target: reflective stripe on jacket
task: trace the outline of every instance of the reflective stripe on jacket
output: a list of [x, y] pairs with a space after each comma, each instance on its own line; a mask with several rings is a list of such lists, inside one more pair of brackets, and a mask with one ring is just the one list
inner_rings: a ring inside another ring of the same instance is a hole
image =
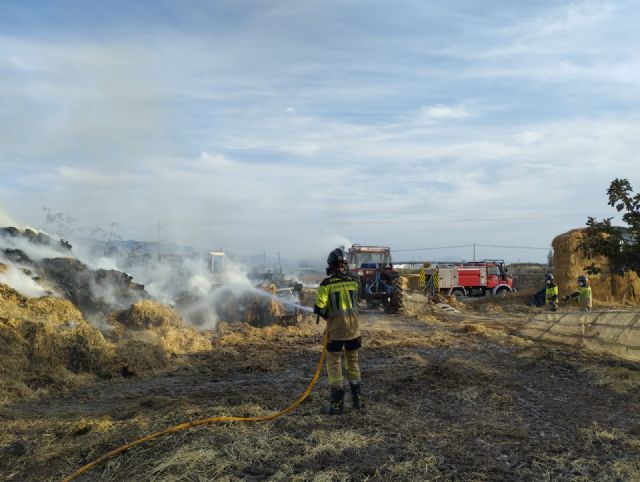
[[315, 303], [316, 307], [325, 311], [330, 340], [349, 340], [354, 339], [360, 336], [360, 332], [357, 314], [357, 299], [359, 287], [358, 283], [355, 279], [348, 275], [334, 275], [324, 279], [317, 290]]

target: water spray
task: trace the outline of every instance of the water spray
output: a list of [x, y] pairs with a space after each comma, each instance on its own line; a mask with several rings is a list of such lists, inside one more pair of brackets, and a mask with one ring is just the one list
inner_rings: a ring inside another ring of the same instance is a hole
[[282, 304], [288, 306], [295, 308], [308, 313], [313, 313], [313, 309], [307, 306], [302, 305], [278, 296], [277, 295], [252, 286], [242, 285], [229, 285], [224, 288], [231, 289], [235, 288], [243, 291], [250, 292], [260, 297], [267, 298]]

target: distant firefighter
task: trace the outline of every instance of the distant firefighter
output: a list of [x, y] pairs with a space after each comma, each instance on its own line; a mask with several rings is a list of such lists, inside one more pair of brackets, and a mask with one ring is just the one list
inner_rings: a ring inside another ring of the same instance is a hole
[[580, 311], [590, 311], [592, 307], [592, 292], [588, 279], [585, 275], [581, 275], [577, 277], [578, 290], [564, 297], [565, 300], [573, 300], [577, 299], [580, 307]]
[[551, 311], [557, 311], [558, 307], [558, 287], [551, 272], [545, 275], [545, 299], [546, 303]]

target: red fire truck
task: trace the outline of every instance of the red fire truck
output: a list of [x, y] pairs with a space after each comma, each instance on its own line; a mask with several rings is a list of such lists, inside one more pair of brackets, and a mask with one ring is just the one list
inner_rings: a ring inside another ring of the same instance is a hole
[[425, 274], [429, 283], [440, 291], [450, 295], [461, 296], [468, 296], [492, 294], [503, 295], [513, 290], [513, 277], [507, 273], [504, 260], [488, 259], [483, 261], [458, 263], [439, 263], [427, 269]]

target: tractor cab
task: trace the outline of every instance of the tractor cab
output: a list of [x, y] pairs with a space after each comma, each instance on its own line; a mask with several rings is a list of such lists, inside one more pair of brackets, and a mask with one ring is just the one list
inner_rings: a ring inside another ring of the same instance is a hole
[[390, 250], [389, 248], [379, 247], [363, 247], [355, 244], [348, 252], [348, 257], [349, 269], [353, 271], [384, 268], [392, 269], [392, 264]]
[[347, 257], [350, 273], [358, 278], [360, 289], [360, 299], [366, 301], [368, 306], [373, 307], [381, 303], [388, 311], [397, 312], [401, 301], [399, 292], [398, 283], [399, 274], [393, 269], [390, 248], [378, 246], [364, 246], [356, 244], [348, 248]]

